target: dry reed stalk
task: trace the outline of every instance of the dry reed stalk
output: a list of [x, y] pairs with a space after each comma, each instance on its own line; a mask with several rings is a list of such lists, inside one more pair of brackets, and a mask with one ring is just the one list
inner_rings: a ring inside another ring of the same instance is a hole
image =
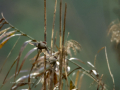
[[60, 38], [59, 42], [59, 46], [60, 58], [60, 63], [59, 68], [60, 66], [59, 76], [60, 74], [59, 79], [59, 90], [62, 90], [62, 37], [61, 33], [62, 27], [62, 0], [60, 0], [60, 25], [59, 38]]
[[115, 83], [113, 75], [111, 71], [108, 59], [106, 47], [105, 48], [105, 53], [107, 64], [109, 72], [113, 82], [113, 90], [115, 90]]
[[53, 42], [54, 32], [55, 20], [56, 12], [57, 4], [57, 0], [55, 0], [55, 5], [54, 10], [53, 23], [52, 30], [51, 43], [51, 55], [53, 50], [54, 49], [53, 46]]
[[[44, 0], [44, 40], [46, 43], [46, 33], [47, 35], [46, 30], [46, 0]], [[46, 54], [44, 54], [44, 90], [46, 90]]]
[[66, 52], [64, 48], [64, 44], [65, 34], [66, 20], [67, 7], [67, 3], [65, 3], [65, 7], [64, 18], [63, 31], [62, 44], [62, 58], [61, 56], [63, 63], [64, 61], [65, 67], [65, 74], [67, 86], [69, 89], [68, 85], [69, 87], [68, 83], [67, 74], [67, 62], [65, 62], [65, 58], [66, 54], [65, 52]]
[[[53, 44], [54, 31], [55, 21], [56, 12], [57, 4], [57, 0], [55, 0], [54, 12], [53, 19], [52, 34], [51, 39], [51, 56], [53, 51], [54, 51]], [[52, 69], [52, 74], [49, 75], [51, 75], [50, 78], [50, 86], [49, 90], [52, 90], [53, 88], [53, 82], [52, 84], [53, 80], [52, 80], [54, 76], [53, 73], [54, 75], [54, 69]], [[51, 80], [51, 78], [52, 78], [52, 79]]]

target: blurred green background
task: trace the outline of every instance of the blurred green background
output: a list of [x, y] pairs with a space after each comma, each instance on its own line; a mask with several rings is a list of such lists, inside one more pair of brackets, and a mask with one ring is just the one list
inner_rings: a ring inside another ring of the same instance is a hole
[[[78, 53], [76, 57], [79, 58], [85, 62], [89, 61], [92, 63], [94, 62], [94, 58], [97, 52], [101, 47], [106, 46], [107, 48], [108, 57], [112, 73], [113, 73], [115, 81], [116, 89], [116, 90], [120, 90], [120, 73], [119, 69], [120, 69], [119, 49], [115, 49], [115, 44], [110, 42], [110, 38], [111, 37], [107, 36], [108, 28], [109, 24], [114, 20], [120, 18], [120, 4], [119, 0], [63, 0], [63, 7], [62, 11], [64, 12], [64, 6], [66, 1], [67, 5], [67, 10], [66, 31], [66, 38], [67, 36], [68, 31], [70, 34], [68, 39], [72, 39], [77, 41], [81, 44], [82, 48], [82, 52]], [[0, 0], [0, 14], [2, 11], [5, 17], [12, 25], [16, 27], [20, 30], [40, 41], [40, 40], [43, 41], [44, 39], [44, 0]], [[109, 73], [106, 61], [104, 50], [103, 50], [97, 55], [96, 67], [100, 75], [103, 74], [103, 80], [109, 89], [110, 90], [112, 90], [113, 84], [112, 85], [112, 80]], [[0, 86], [8, 70], [17, 56], [21, 47], [25, 40], [29, 40], [26, 38], [22, 37], [19, 41], [8, 60], [1, 74], [0, 75]], [[54, 7], [55, 0], [47, 0], [47, 42], [48, 46], [50, 46], [53, 17]], [[0, 67], [11, 49], [14, 44], [17, 37], [13, 37], [15, 38], [10, 39], [0, 51]], [[95, 82], [92, 86], [91, 84], [93, 81], [92, 79], [86, 76], [84, 76], [82, 84], [82, 89], [80, 90], [96, 90], [97, 85]], [[60, 30], [59, 29], [59, 1], [61, 0], [58, 0], [55, 25], [55, 33]], [[12, 84], [9, 82], [1, 89], [4, 90], [9, 90]], [[28, 45], [29, 46], [25, 49], [23, 54], [21, 60], [29, 50], [33, 48], [32, 46]], [[28, 59], [25, 63], [23, 68], [26, 69], [30, 67], [31, 63]], [[14, 67], [11, 72], [10, 71], [9, 78], [15, 71], [15, 65]], [[87, 69], [89, 69], [89, 67], [80, 63], [79, 64]], [[33, 54], [28, 58], [32, 58], [35, 54]], [[71, 76], [74, 80], [75, 76]]]

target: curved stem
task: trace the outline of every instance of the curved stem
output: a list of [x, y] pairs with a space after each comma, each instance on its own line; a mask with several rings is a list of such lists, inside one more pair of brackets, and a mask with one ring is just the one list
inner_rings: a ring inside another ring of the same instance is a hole
[[22, 36], [25, 36], [29, 38], [33, 41], [37, 41], [35, 39], [21, 31], [8, 22], [3, 15], [3, 12], [2, 15], [1, 13], [2, 17], [9, 26], [14, 29], [18, 32], [20, 32], [20, 33], [24, 35]]

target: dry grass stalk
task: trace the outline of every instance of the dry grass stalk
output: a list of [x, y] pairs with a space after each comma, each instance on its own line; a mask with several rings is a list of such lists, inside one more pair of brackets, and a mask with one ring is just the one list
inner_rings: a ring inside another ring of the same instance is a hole
[[57, 0], [55, 0], [55, 4], [54, 11], [53, 22], [52, 31], [51, 42], [51, 54], [53, 50], [52, 49], [54, 49], [53, 46], [53, 42], [54, 32], [55, 20], [56, 12], [57, 4]]
[[[0, 19], [0, 24], [1, 22], [0, 30], [3, 26], [3, 25], [7, 24], [15, 31], [6, 32], [10, 29], [8, 28], [7, 28], [1, 31], [0, 32], [1, 35], [0, 38], [3, 39], [3, 37], [6, 37], [0, 45], [1, 45], [1, 49], [4, 45], [13, 35], [16, 36], [16, 33], [21, 33], [18, 35], [27, 37], [31, 40], [25, 41], [25, 42], [22, 46], [19, 53], [18, 57], [17, 57], [8, 71], [3, 82], [3, 84], [1, 87], [10, 79], [11, 79], [11, 77], [7, 79], [7, 77], [10, 71], [17, 61], [17, 65], [15, 74], [13, 76], [15, 77], [20, 73], [23, 71], [21, 70], [24, 64], [25, 60], [27, 60], [27, 57], [30, 56], [31, 53], [38, 50], [38, 52], [33, 61], [32, 66], [28, 74], [28, 75], [23, 76], [16, 80], [14, 84], [12, 85], [11, 90], [13, 90], [17, 89], [17, 88], [25, 85], [29, 85], [29, 89], [26, 90], [30, 90], [35, 87], [39, 85], [40, 82], [42, 85], [42, 86], [41, 90], [45, 90], [47, 89], [52, 90], [56, 88], [60, 90], [62, 90], [63, 86], [63, 79], [65, 79], [67, 84], [67, 89], [69, 90], [75, 89], [80, 89], [81, 87], [82, 79], [84, 75], [85, 74], [94, 80], [98, 85], [97, 89], [101, 88], [102, 90], [106, 90], [105, 84], [102, 81], [102, 75], [100, 78], [96, 69], [97, 68], [95, 68], [91, 70], [87, 70], [79, 64], [73, 61], [75, 60], [84, 63], [84, 62], [79, 59], [73, 57], [68, 59], [68, 57], [71, 53], [70, 49], [72, 49], [76, 55], [77, 51], [79, 51], [81, 50], [81, 46], [77, 41], [73, 40], [69, 40], [65, 42], [65, 27], [66, 20], [67, 4], [65, 3], [64, 23], [63, 26], [63, 36], [62, 33], [62, 0], [60, 0], [60, 20], [59, 47], [57, 47], [56, 42], [57, 35], [55, 38], [54, 45], [55, 46], [56, 44], [57, 51], [53, 52], [53, 41], [54, 31], [55, 17], [57, 2], [57, 0], [55, 2], [55, 6], [53, 19], [53, 23], [51, 41], [51, 51], [50, 53], [46, 45], [46, 4], [46, 0], [44, 0], [44, 42], [41, 41], [39, 42], [28, 35], [19, 30], [13, 26], [4, 18], [3, 13], [2, 15], [2, 19]], [[25, 56], [18, 70], [18, 67], [20, 58], [23, 51], [27, 45], [28, 44], [33, 45], [34, 47], [33, 49], [29, 50], [29, 51]], [[79, 75], [79, 71], [77, 73], [76, 77], [76, 81], [74, 82], [70, 76], [70, 74], [74, 72], [75, 70], [80, 70], [82, 71], [82, 75], [80, 77], [79, 87], [77, 88], [77, 86]], [[106, 47], [102, 47], [97, 53], [98, 54], [101, 50], [105, 48], [105, 52], [108, 68], [113, 81], [113, 86], [114, 84], [113, 90], [115, 90], [114, 79], [112, 74], [110, 68], [107, 55]], [[75, 65], [78, 67], [76, 68], [71, 71], [68, 69], [70, 68], [68, 62], [70, 62]], [[28, 82], [23, 84], [21, 83], [28, 79]], [[70, 85], [67, 78], [69, 77], [70, 79]], [[33, 78], [36, 82], [37, 83], [34, 83], [32, 82]], [[41, 53], [45, 54], [41, 56], [40, 55]], [[64, 71], [66, 72], [62, 72], [62, 68]], [[95, 58], [98, 56], [96, 54]], [[95, 60], [96, 61], [95, 59], [94, 64], [95, 64]], [[10, 52], [11, 53], [12, 49]], [[8, 56], [9, 57], [10, 53]], [[36, 79], [39, 78], [41, 79]], [[58, 79], [59, 77], [59, 81]]]
[[113, 90], [115, 90], [115, 83], [113, 75], [111, 71], [108, 59], [106, 47], [105, 48], [105, 53], [107, 64], [109, 72], [113, 82]]
[[60, 74], [59, 79], [59, 90], [62, 90], [62, 37], [61, 33], [62, 27], [62, 0], [60, 0], [60, 25], [59, 38], [60, 38], [59, 41], [59, 46], [60, 60], [60, 66], [59, 64], [60, 69], [59, 74]]
[[[102, 84], [102, 81], [103, 73], [99, 79], [99, 83], [97, 89], [98, 90], [99, 90], [100, 84], [101, 82]], [[101, 89], [103, 90], [103, 88]], [[103, 86], [104, 88], [104, 85]]]
[[95, 67], [97, 55], [100, 51], [104, 49], [106, 47], [101, 47], [103, 48], [100, 48], [95, 56], [94, 61], [94, 67]]
[[[47, 35], [46, 30], [46, 0], [44, 0], [44, 40], [46, 43], [46, 33]], [[46, 90], [46, 54], [44, 54], [44, 90]]]
[[80, 72], [81, 71], [77, 71], [75, 82], [75, 86], [77, 87], [78, 80]]
[[82, 75], [80, 77], [79, 83], [78, 90], [81, 90], [82, 81], [84, 74], [83, 72]]
[[20, 38], [20, 35], [19, 37], [13, 46], [6, 58], [3, 64], [2, 65], [1, 69], [0, 70], [0, 74], [4, 66], [12, 52], [18, 42]]
[[67, 7], [67, 3], [65, 3], [65, 7], [64, 18], [63, 31], [62, 44], [62, 61], [63, 61], [65, 65], [64, 64], [65, 75], [66, 79], [64, 80], [66, 80], [67, 88], [69, 89], [68, 81], [67, 74], [67, 69], [68, 65], [67, 64], [67, 60], [65, 61], [66, 54], [65, 45], [64, 47], [65, 35], [65, 31], [66, 25], [66, 21]]

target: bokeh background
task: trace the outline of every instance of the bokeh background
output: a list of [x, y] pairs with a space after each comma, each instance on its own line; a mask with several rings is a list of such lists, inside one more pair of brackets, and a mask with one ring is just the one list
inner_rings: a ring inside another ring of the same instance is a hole
[[[66, 32], [66, 38], [68, 31], [70, 34], [68, 40], [71, 39], [78, 41], [81, 45], [82, 47], [82, 51], [75, 56], [75, 57], [79, 58], [85, 62], [89, 61], [94, 64], [94, 59], [97, 52], [101, 47], [106, 46], [107, 48], [108, 57], [112, 73], [113, 73], [115, 81], [116, 89], [116, 90], [120, 90], [120, 73], [119, 69], [120, 69], [119, 49], [114, 48], [116, 46], [114, 42], [110, 43], [110, 36], [107, 35], [108, 31], [108, 27], [109, 25], [112, 21], [120, 18], [120, 4], [119, 0], [63, 0], [63, 7], [62, 11], [64, 12], [64, 6], [66, 1], [67, 5], [67, 11]], [[43, 41], [44, 39], [44, 0], [0, 0], [0, 14], [2, 11], [5, 17], [12, 25], [16, 27], [20, 30], [40, 41], [40, 40]], [[104, 48], [97, 56], [96, 67], [100, 75], [103, 74], [103, 80], [109, 89], [110, 90], [112, 90], [113, 84], [112, 85], [112, 80], [109, 73], [106, 61]], [[19, 41], [8, 60], [1, 74], [0, 75], [0, 86], [8, 70], [17, 56], [21, 47], [25, 40], [29, 39], [24, 37], [19, 40]], [[53, 17], [54, 8], [55, 0], [47, 0], [47, 42], [48, 46], [50, 46]], [[17, 37], [13, 37], [15, 38], [10, 39], [0, 51], [0, 67], [11, 49], [17, 39]], [[95, 82], [92, 86], [91, 84], [93, 81], [92, 79], [86, 76], [84, 76], [82, 84], [81, 90], [96, 90], [97, 85]], [[58, 0], [56, 16], [55, 27], [55, 33], [60, 30], [59, 29], [59, 1], [61, 0]], [[34, 56], [37, 52], [35, 52], [35, 54], [31, 55], [25, 63], [23, 69], [28, 69], [31, 64], [32, 63], [28, 60]], [[22, 59], [25, 55], [32, 47], [33, 46], [28, 45], [26, 49], [24, 51], [22, 55], [21, 61], [23, 60]], [[9, 82], [1, 89], [4, 90], [9, 90], [11, 86], [11, 82]], [[15, 71], [15, 65], [14, 67], [11, 72], [10, 71], [9, 78]], [[88, 64], [84, 65], [80, 63], [79, 64], [87, 69], [91, 69], [86, 65]], [[75, 80], [75, 76], [71, 75], [72, 79]], [[75, 66], [70, 67], [75, 69]], [[38, 89], [41, 87], [40, 85]]]

